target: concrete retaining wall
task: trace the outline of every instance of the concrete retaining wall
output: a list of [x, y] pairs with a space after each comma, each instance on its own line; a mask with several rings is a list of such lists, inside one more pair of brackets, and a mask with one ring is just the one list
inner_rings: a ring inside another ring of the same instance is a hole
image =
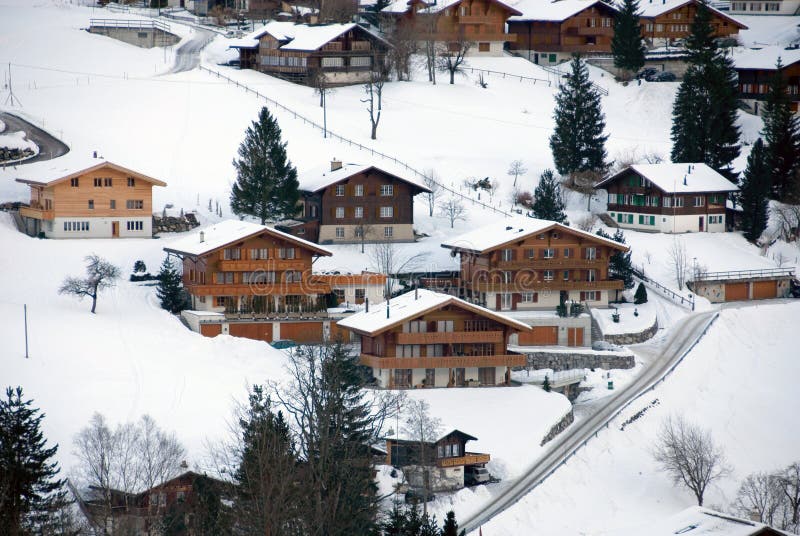
[[610, 343], [618, 345], [625, 345], [641, 343], [653, 337], [658, 332], [658, 320], [656, 319], [651, 327], [639, 332], [632, 333], [604, 335], [604, 340]]
[[535, 369], [549, 368], [556, 371], [589, 368], [593, 369], [598, 368], [606, 370], [613, 369], [626, 369], [631, 368], [635, 365], [633, 353], [625, 352], [598, 352], [594, 353], [576, 351], [572, 352], [559, 352], [538, 351], [527, 353], [528, 367]]
[[180, 37], [156, 28], [134, 28], [94, 26], [89, 28], [89, 32], [96, 34], [103, 35], [143, 48], [152, 48], [158, 46], [170, 46], [180, 42]]

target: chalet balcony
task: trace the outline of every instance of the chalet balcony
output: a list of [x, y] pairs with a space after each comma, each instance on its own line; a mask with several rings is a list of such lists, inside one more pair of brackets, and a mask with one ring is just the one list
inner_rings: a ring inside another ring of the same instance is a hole
[[20, 216], [39, 220], [54, 220], [54, 210], [46, 210], [38, 204], [33, 203], [30, 207], [20, 207], [19, 212]]
[[481, 24], [494, 23], [494, 21], [488, 20], [486, 16], [478, 15], [466, 15], [457, 17], [460, 24]]
[[400, 333], [396, 334], [396, 344], [446, 344], [469, 343], [503, 343], [503, 331], [458, 331], [456, 332], [436, 332], [414, 333]]
[[261, 270], [268, 271], [280, 271], [287, 270], [304, 271], [310, 268], [310, 263], [308, 260], [296, 259], [292, 260], [278, 259], [270, 259], [266, 260], [224, 260], [218, 261], [218, 271], [229, 272], [243, 271], [252, 272]]
[[537, 292], [545, 290], [559, 291], [562, 290], [623, 290], [623, 282], [619, 280], [581, 281], [566, 281], [555, 279], [552, 281], [529, 281], [517, 283], [495, 283], [479, 282], [471, 284], [472, 290], [484, 292], [503, 292], [507, 293], [522, 292]]
[[490, 367], [509, 366], [507, 367], [525, 366], [528, 358], [523, 354], [514, 354], [479, 356], [449, 356], [427, 357], [382, 357], [371, 354], [361, 353], [360, 358], [360, 364], [377, 369], [409, 369], [442, 368]]
[[464, 456], [455, 457], [439, 458], [436, 461], [437, 466], [442, 468], [451, 467], [480, 464], [484, 464], [490, 462], [490, 455], [482, 453], [474, 453], [466, 452]]
[[590, 259], [568, 258], [549, 259], [539, 258], [535, 259], [508, 261], [501, 261], [497, 262], [497, 268], [505, 270], [534, 269], [599, 269], [607, 266], [608, 259]]
[[240, 284], [197, 284], [184, 281], [185, 286], [190, 293], [197, 296], [232, 296], [287, 295], [304, 295], [327, 294], [331, 292], [330, 285], [317, 282], [287, 282]]
[[[614, 32], [613, 27], [589, 27], [583, 26], [576, 28], [577, 35], [584, 36], [602, 36], [613, 37]], [[568, 30], [567, 34], [572, 33]]]

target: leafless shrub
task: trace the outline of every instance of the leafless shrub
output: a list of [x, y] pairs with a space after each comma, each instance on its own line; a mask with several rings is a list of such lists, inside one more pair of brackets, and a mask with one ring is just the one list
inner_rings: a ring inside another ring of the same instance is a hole
[[675, 281], [679, 289], [682, 290], [686, 280], [686, 276], [689, 271], [690, 266], [687, 252], [685, 244], [680, 238], [674, 236], [673, 241], [668, 250], [668, 256], [669, 262], [675, 276]]
[[452, 196], [439, 204], [440, 211], [443, 216], [447, 217], [452, 229], [456, 220], [466, 220], [466, 209], [461, 201], [454, 196]]
[[425, 197], [428, 204], [429, 212], [429, 216], [432, 217], [438, 200], [444, 192], [441, 186], [441, 182], [438, 173], [435, 169], [430, 168], [423, 171], [424, 176], [423, 181], [424, 185], [431, 191], [425, 194]]
[[786, 242], [793, 242], [797, 240], [800, 235], [800, 205], [775, 204], [771, 207], [774, 215], [778, 223], [777, 233], [777, 237]]
[[427, 257], [428, 253], [410, 253], [408, 248], [400, 249], [396, 243], [387, 242], [373, 244], [369, 250], [369, 256], [373, 271], [387, 275], [387, 292], [389, 297], [394, 292], [395, 284], [395, 280], [392, 276], [401, 273], [414, 271], [420, 268], [422, 264]]
[[577, 228], [583, 231], [591, 232], [597, 223], [598, 217], [596, 214], [588, 214], [578, 219], [576, 223]]
[[524, 175], [528, 170], [524, 165], [524, 163], [520, 160], [513, 160], [510, 164], [507, 174], [514, 177], [513, 187], [516, 187], [519, 176]]

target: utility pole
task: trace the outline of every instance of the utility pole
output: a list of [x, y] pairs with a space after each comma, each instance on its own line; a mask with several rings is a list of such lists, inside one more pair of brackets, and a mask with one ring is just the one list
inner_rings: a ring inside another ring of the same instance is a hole
[[27, 318], [27, 306], [28, 305], [24, 304], [24, 326], [25, 348], [25, 358], [27, 359], [29, 358], [28, 341]]
[[6, 99], [5, 104], [12, 106], [18, 105], [22, 108], [22, 105], [18, 98], [14, 94], [12, 84], [11, 68], [11, 64], [9, 61], [8, 66], [8, 71], [7, 84], [8, 94]]

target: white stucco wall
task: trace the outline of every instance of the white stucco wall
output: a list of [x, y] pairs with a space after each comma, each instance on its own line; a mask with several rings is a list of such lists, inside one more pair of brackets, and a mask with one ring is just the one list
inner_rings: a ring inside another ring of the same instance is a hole
[[[148, 216], [130, 218], [120, 217], [57, 217], [50, 221], [42, 222], [42, 228], [48, 238], [58, 239], [63, 238], [112, 238], [112, 221], [119, 222], [119, 238], [152, 238], [152, 217]], [[89, 222], [89, 231], [64, 231], [64, 222]], [[141, 231], [128, 231], [126, 223], [129, 222], [142, 221], [143, 227]]]
[[[623, 229], [629, 229], [669, 233], [699, 232], [699, 217], [703, 216], [704, 228], [704, 232], [725, 232], [725, 214], [713, 214], [710, 216], [721, 217], [721, 223], [708, 224], [709, 214], [681, 215], [659, 215], [641, 214], [648, 217], [655, 216], [655, 225], [643, 224], [639, 224], [639, 213], [631, 212], [609, 212], [609, 216]], [[626, 215], [633, 214], [633, 223], [627, 223]], [[617, 217], [618, 213], [623, 215], [623, 220], [621, 223]]]

